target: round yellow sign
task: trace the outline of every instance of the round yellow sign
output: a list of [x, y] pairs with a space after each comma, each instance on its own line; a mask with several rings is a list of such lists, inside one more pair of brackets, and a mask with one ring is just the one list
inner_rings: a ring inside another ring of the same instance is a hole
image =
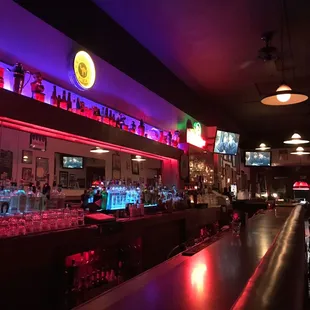
[[96, 72], [94, 63], [91, 57], [87, 52], [83, 51], [79, 51], [75, 56], [73, 61], [74, 73], [75, 81], [77, 85], [76, 86], [84, 90], [89, 89], [94, 85], [96, 77]]

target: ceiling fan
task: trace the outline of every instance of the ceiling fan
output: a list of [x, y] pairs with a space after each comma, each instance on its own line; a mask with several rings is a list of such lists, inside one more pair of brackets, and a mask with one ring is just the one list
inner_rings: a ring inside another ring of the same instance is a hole
[[258, 53], [256, 59], [246, 61], [241, 64], [239, 68], [241, 70], [243, 70], [249, 67], [258, 61], [262, 61], [267, 64], [271, 64], [276, 66], [276, 70], [280, 70], [279, 66], [281, 62], [278, 62], [279, 58], [279, 53], [277, 48], [271, 45], [271, 42], [274, 35], [274, 32], [270, 31], [262, 34], [261, 38], [264, 42], [266, 46], [264, 46], [258, 50]]

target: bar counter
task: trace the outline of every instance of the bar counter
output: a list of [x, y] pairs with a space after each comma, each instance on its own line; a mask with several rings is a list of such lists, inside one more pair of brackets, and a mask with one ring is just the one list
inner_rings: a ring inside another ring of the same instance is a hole
[[[134, 253], [136, 261], [133, 268], [129, 263], [124, 273], [125, 281], [165, 261], [173, 248], [191, 239], [199, 237], [200, 229], [221, 219], [221, 213], [220, 208], [208, 208], [204, 209], [191, 209], [164, 214], [149, 215], [139, 218], [119, 219], [115, 222], [98, 225], [92, 225], [71, 229], [10, 238], [0, 239], [1, 254], [0, 259], [1, 286], [0, 307], [4, 310], [31, 308], [32, 309], [68, 309], [73, 308], [65, 303], [65, 293], [67, 289], [65, 280], [66, 260], [68, 256], [87, 251], [97, 251], [101, 253], [107, 249], [112, 249], [112, 253], [119, 253], [120, 249], [139, 249]], [[89, 296], [93, 297], [108, 289], [95, 288], [83, 301], [87, 300]], [[112, 264], [118, 265], [118, 261], [113, 261]]]
[[292, 208], [279, 208], [255, 216], [248, 221], [247, 229], [241, 233], [240, 238], [227, 233], [225, 237], [214, 243], [192, 257], [185, 257], [180, 254], [122, 285], [77, 308], [79, 310], [115, 310], [146, 309], [177, 310], [187, 309], [210, 309], [226, 310], [230, 309], [238, 297], [260, 261], [269, 248], [291, 212]]

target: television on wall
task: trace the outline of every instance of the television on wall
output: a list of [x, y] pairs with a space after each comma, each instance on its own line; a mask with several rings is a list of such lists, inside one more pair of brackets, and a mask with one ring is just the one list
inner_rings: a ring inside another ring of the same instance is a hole
[[217, 130], [216, 135], [214, 147], [214, 153], [230, 155], [237, 155], [240, 136], [239, 134], [234, 133], [225, 131]]
[[63, 157], [62, 155], [62, 167], [65, 169], [83, 169], [84, 167], [84, 158], [82, 157], [72, 156], [68, 156], [64, 155]]
[[271, 166], [271, 152], [269, 151], [246, 151], [245, 154], [245, 166], [252, 167], [267, 167]]

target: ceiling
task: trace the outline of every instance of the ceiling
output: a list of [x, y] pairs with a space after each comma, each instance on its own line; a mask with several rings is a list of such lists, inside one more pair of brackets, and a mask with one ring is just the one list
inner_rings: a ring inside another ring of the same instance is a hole
[[310, 129], [308, 125], [310, 114], [309, 102], [287, 107], [268, 107], [260, 103], [261, 96], [274, 91], [282, 80], [281, 63], [266, 62], [257, 59], [257, 50], [264, 46], [264, 42], [260, 39], [263, 32], [274, 31], [272, 45], [278, 48], [279, 54], [284, 60], [284, 77], [288, 84], [295, 89], [310, 94], [310, 37], [308, 33], [310, 29], [310, 0], [286, 0], [288, 18], [284, 32], [283, 54], [281, 54], [281, 24], [282, 0], [233, 0], [216, 1], [206, 0], [92, 0], [105, 12], [156, 57], [180, 79], [201, 96], [205, 98], [204, 105], [199, 106], [200, 119], [204, 119], [206, 107], [215, 107], [228, 117], [236, 121], [246, 139], [247, 146], [254, 145], [261, 141], [278, 144], [291, 135], [294, 130], [299, 130], [302, 134], [310, 136]]
[[[227, 130], [237, 131], [241, 133], [241, 146], [249, 148], [263, 141], [275, 147], [283, 146], [282, 141], [292, 135], [293, 131], [297, 131], [304, 136], [310, 137], [310, 109], [309, 102], [283, 107], [269, 107], [260, 103], [260, 97], [274, 91], [282, 80], [281, 70], [281, 62], [264, 62], [257, 59], [257, 50], [264, 46], [264, 42], [260, 39], [263, 32], [274, 31], [272, 43], [281, 52], [281, 20], [282, 0], [218, 0], [80, 0], [78, 7], [75, 0], [66, 0], [66, 6], [60, 5], [60, 0], [41, 1], [37, 0], [14, 0], [27, 9], [80, 44], [168, 101], [207, 125], [216, 125]], [[284, 33], [283, 54], [279, 53], [284, 60], [284, 73], [286, 82], [294, 89], [310, 94], [310, 37], [307, 33], [310, 29], [310, 0], [286, 0], [288, 16], [287, 28]], [[85, 20], [76, 17], [82, 12]]]

